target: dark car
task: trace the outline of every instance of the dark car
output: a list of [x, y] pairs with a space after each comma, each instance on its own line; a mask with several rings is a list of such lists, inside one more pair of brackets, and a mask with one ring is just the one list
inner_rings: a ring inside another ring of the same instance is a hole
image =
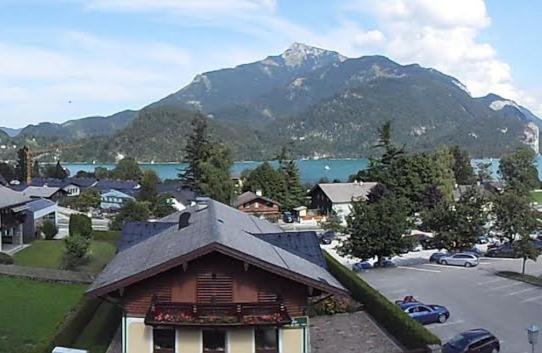
[[318, 235], [318, 238], [321, 244], [331, 244], [332, 240], [335, 239], [336, 235], [335, 232], [331, 231], [327, 231], [323, 233]]
[[283, 213], [283, 221], [286, 223], [293, 223], [294, 221], [294, 220], [293, 216], [291, 212], [286, 211], [286, 212]]
[[471, 247], [473, 248], [465, 248], [460, 250], [460, 252], [466, 253], [470, 253], [473, 254], [478, 257], [482, 256], [482, 251], [479, 249], [475, 247]]
[[495, 336], [485, 329], [471, 329], [473, 330], [466, 331], [458, 335], [453, 338], [443, 346], [442, 353], [496, 353], [500, 351], [500, 342]]
[[489, 257], [512, 258], [516, 258], [518, 257], [514, 248], [508, 243], [505, 244], [498, 247], [489, 249], [484, 256]]
[[380, 262], [375, 262], [373, 266], [376, 268], [381, 268], [396, 267], [396, 266], [391, 260], [387, 259], [384, 260]]
[[413, 319], [417, 321], [422, 324], [443, 323], [447, 321], [450, 316], [448, 309], [443, 306], [437, 305], [427, 305], [419, 303], [415, 304], [409, 303], [404, 304], [400, 305], [401, 309], [409, 315]]
[[447, 253], [440, 252], [436, 252], [432, 254], [429, 259], [430, 262], [438, 263], [440, 259], [441, 258], [448, 255]]
[[356, 272], [358, 272], [364, 270], [373, 268], [373, 267], [369, 262], [365, 261], [361, 261], [357, 263], [356, 263], [352, 266], [352, 270]]

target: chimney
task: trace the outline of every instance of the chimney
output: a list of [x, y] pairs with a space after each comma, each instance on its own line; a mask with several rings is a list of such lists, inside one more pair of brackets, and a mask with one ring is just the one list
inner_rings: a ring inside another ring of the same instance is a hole
[[180, 230], [185, 228], [189, 226], [189, 220], [191, 215], [190, 212], [184, 212], [180, 214], [178, 228]]
[[262, 196], [262, 191], [263, 190], [259, 189], [257, 190], [256, 191], [256, 195], [260, 197]]

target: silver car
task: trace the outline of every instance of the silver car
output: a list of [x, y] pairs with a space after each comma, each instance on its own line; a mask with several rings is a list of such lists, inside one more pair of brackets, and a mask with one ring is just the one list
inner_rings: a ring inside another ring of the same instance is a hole
[[468, 253], [456, 253], [451, 255], [445, 256], [440, 258], [438, 262], [443, 265], [454, 265], [468, 267], [473, 267], [478, 265], [479, 261], [478, 257], [472, 254]]

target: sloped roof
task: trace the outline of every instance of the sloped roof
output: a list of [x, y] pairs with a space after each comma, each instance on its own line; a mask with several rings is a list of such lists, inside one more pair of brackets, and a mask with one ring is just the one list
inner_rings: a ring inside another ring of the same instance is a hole
[[101, 196], [110, 196], [122, 198], [133, 199], [135, 198], [130, 194], [126, 192], [124, 191], [126, 190], [121, 191], [114, 189], [110, 189], [112, 190], [108, 190], [102, 193]]
[[353, 200], [365, 200], [371, 189], [378, 184], [375, 182], [361, 182], [359, 183], [322, 183], [318, 184], [312, 189], [319, 188], [324, 192], [324, 194], [328, 197], [332, 203], [349, 203]]
[[283, 233], [280, 227], [242, 212], [213, 200], [207, 199], [204, 201], [200, 200], [197, 205], [188, 209], [191, 215], [188, 226], [179, 230], [176, 226], [170, 228], [118, 253], [97, 278], [87, 291], [94, 295], [102, 295], [152, 276], [213, 251], [217, 251], [249, 263], [266, 270], [328, 292], [347, 292], [344, 288], [326, 269], [291, 252], [253, 235], [259, 233]]
[[120, 239], [118, 243], [118, 247], [119, 251], [123, 251], [138, 243], [147, 239], [167, 229], [178, 225], [178, 222], [160, 222], [136, 221], [132, 221], [125, 224], [122, 229], [122, 234]]
[[47, 198], [51, 197], [56, 193], [61, 190], [59, 187], [39, 186], [29, 186], [22, 191], [24, 195], [33, 198]]
[[24, 195], [20, 192], [14, 191], [4, 186], [0, 186], [0, 208], [4, 208], [18, 205], [23, 204], [29, 201], [31, 199]]
[[251, 191], [248, 191], [238, 196], [236, 200], [233, 202], [233, 206], [237, 208], [242, 205], [249, 202], [260, 199], [280, 206], [280, 203], [277, 202], [269, 198], [263, 196], [259, 196], [255, 193]]
[[28, 209], [28, 211], [32, 212], [36, 212], [47, 208], [56, 205], [56, 203], [50, 200], [46, 199], [38, 199], [27, 203]]

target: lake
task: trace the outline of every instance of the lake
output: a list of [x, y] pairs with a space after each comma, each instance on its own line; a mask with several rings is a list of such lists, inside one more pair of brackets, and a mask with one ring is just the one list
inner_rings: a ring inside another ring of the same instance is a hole
[[[339, 179], [342, 181], [346, 181], [350, 175], [357, 173], [360, 170], [368, 167], [368, 158], [361, 158], [359, 159], [331, 159], [309, 160], [298, 160], [297, 164], [299, 168], [302, 182], [314, 183], [324, 177], [330, 180]], [[141, 168], [145, 170], [150, 169], [155, 170], [161, 179], [172, 179], [176, 178], [179, 170], [185, 168], [186, 164], [182, 163], [174, 164], [175, 163], [163, 164], [155, 163], [157, 164], [141, 164]], [[91, 172], [97, 167], [104, 167], [108, 169], [114, 168], [115, 164], [92, 164], [77, 163], [63, 165], [69, 170], [71, 175], [75, 175], [79, 170]], [[262, 162], [254, 161], [242, 161], [240, 162], [235, 162], [231, 172], [236, 173], [240, 173], [246, 169], [254, 169]], [[472, 160], [473, 167], [480, 162], [491, 162], [494, 177], [498, 178], [497, 172], [499, 163], [499, 159], [486, 159], [482, 160]], [[542, 178], [542, 156], [537, 156], [537, 167], [539, 174], [539, 178]], [[276, 167], [278, 164], [277, 160], [270, 163]]]

